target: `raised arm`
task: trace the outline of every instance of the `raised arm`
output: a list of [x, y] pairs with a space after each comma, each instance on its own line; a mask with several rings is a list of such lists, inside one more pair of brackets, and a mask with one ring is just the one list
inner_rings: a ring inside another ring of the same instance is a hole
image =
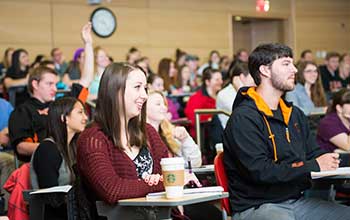
[[84, 25], [81, 32], [81, 36], [84, 43], [84, 47], [85, 57], [83, 70], [81, 74], [81, 78], [80, 78], [79, 82], [83, 87], [88, 88], [90, 84], [93, 79], [94, 61], [93, 48], [92, 44], [93, 42], [91, 32], [91, 24], [89, 21], [88, 23]]

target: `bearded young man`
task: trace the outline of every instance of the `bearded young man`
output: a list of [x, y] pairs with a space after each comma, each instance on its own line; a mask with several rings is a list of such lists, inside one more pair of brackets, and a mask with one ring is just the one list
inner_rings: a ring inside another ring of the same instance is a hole
[[317, 199], [304, 198], [304, 191], [311, 186], [310, 171], [320, 171], [335, 170], [339, 165], [339, 155], [335, 153], [326, 153], [319, 148], [314, 140], [310, 135], [306, 117], [301, 110], [281, 98], [284, 93], [294, 89], [295, 75], [297, 71], [293, 63], [293, 54], [290, 48], [281, 44], [265, 44], [257, 47], [251, 54], [248, 61], [249, 71], [258, 87], [247, 87], [240, 89], [233, 105], [233, 110], [225, 130], [223, 139], [224, 147], [224, 161], [229, 185], [230, 201], [233, 213], [233, 220], [268, 220], [348, 219], [350, 214], [350, 208], [330, 202]]

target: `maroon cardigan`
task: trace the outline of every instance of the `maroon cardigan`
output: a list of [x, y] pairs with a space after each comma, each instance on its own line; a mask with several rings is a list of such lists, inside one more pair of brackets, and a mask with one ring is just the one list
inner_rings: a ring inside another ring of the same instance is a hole
[[[80, 135], [78, 140], [77, 157], [77, 163], [79, 171], [83, 178], [88, 184], [97, 198], [112, 204], [121, 199], [130, 198], [142, 197], [151, 192], [163, 191], [164, 189], [162, 182], [155, 186], [149, 186], [142, 180], [138, 178], [134, 162], [121, 150], [114, 146], [112, 142], [103, 132], [97, 124], [93, 124], [92, 127], [85, 129]], [[149, 145], [149, 149], [153, 159], [153, 174], [161, 174], [160, 159], [168, 156], [168, 150], [157, 132], [152, 126], [147, 124], [147, 134]]]

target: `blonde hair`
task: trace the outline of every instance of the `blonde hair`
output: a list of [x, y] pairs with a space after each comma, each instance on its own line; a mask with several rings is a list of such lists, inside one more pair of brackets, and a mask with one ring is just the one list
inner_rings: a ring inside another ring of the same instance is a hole
[[[160, 124], [159, 133], [162, 139], [165, 143], [172, 154], [177, 155], [179, 154], [181, 146], [175, 139], [173, 136], [173, 131], [175, 127], [168, 119], [163, 119]], [[162, 96], [164, 103], [168, 108], [168, 104], [167, 101], [165, 97], [162, 92], [157, 91], [153, 90], [151, 91], [150, 91], [148, 95], [150, 96], [153, 94], [158, 94]]]

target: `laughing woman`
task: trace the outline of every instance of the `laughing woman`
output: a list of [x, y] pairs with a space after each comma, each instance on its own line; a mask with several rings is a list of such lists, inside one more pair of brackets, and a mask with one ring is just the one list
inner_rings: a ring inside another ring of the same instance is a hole
[[[78, 140], [77, 163], [79, 171], [85, 184], [90, 189], [90, 193], [95, 199], [104, 201], [111, 204], [115, 203], [120, 199], [141, 197], [150, 192], [162, 191], [164, 188], [162, 182], [160, 162], [161, 158], [168, 157], [168, 151], [155, 129], [150, 125], [146, 125], [146, 101], [148, 97], [146, 87], [147, 85], [145, 73], [140, 69], [125, 63], [115, 63], [108, 66], [105, 70], [101, 79], [98, 96], [95, 114], [94, 123], [82, 133]], [[122, 219], [127, 210], [121, 208], [120, 214]], [[139, 213], [127, 213], [127, 215], [136, 215]]]

